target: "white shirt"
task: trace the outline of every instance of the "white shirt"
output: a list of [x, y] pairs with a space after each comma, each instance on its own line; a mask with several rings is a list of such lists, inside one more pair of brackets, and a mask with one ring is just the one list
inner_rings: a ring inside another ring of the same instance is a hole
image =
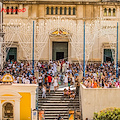
[[30, 82], [27, 78], [25, 81], [25, 84], [30, 84]]

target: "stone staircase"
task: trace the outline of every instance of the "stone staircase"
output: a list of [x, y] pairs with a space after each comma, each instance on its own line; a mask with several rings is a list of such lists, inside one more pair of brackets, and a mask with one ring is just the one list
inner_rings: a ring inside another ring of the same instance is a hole
[[[54, 93], [53, 89], [50, 94], [50, 96], [47, 92], [46, 96], [47, 95], [46, 99], [43, 98], [42, 100], [42, 93], [40, 90], [38, 93], [38, 109], [41, 110], [45, 111], [45, 120], [53, 120], [58, 117], [59, 113], [63, 118], [64, 120], [68, 120], [69, 112], [71, 110], [76, 111], [80, 111], [79, 102], [79, 96], [75, 96], [77, 97], [73, 100], [71, 100], [67, 97], [65, 97], [63, 96], [63, 92], [62, 90], [57, 91]], [[76, 120], [80, 120], [77, 118], [76, 116]]]

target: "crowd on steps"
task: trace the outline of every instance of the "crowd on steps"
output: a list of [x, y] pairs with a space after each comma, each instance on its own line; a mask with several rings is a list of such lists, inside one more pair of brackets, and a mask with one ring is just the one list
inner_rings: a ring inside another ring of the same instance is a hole
[[83, 76], [82, 82], [86, 88], [120, 88], [120, 72], [118, 68], [118, 77], [116, 77], [116, 68], [115, 70], [116, 66], [113, 63], [109, 62], [108, 63], [98, 64], [90, 64], [86, 66], [86, 73], [84, 78]]
[[[12, 82], [15, 84], [19, 83], [22, 84], [39, 84], [39, 88], [43, 90], [43, 92], [44, 92], [48, 91], [50, 94], [50, 87], [51, 85], [54, 86], [54, 91], [56, 91], [59, 87], [61, 85], [65, 85], [66, 87], [75, 86], [77, 87], [77, 84], [79, 84], [79, 73], [83, 71], [83, 67], [82, 64], [76, 63], [68, 63], [70, 62], [63, 60], [65, 59], [60, 59], [62, 60], [54, 61], [50, 60], [49, 62], [39, 62], [41, 61], [35, 62], [34, 72], [34, 76], [33, 73], [32, 62], [23, 61], [25, 62], [10, 61], [10, 60], [4, 64], [4, 68], [2, 69], [0, 69], [0, 83], [2, 83], [2, 78], [4, 74], [9, 73], [13, 76], [14, 81]], [[106, 62], [108, 63], [99, 64], [99, 63], [90, 64], [86, 64], [86, 66], [85, 77], [83, 77], [82, 82], [87, 88], [119, 88], [120, 86], [120, 73], [118, 70], [118, 78], [116, 77], [116, 73], [115, 64], [110, 62]], [[64, 89], [64, 93], [67, 94], [69, 94], [68, 89], [66, 93]], [[45, 97], [45, 94], [43, 94], [43, 97]]]

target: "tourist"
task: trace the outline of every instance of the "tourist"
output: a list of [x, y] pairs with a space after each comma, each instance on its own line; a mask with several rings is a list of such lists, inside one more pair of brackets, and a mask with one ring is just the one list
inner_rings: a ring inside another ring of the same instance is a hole
[[66, 74], [65, 75], [64, 80], [65, 86], [68, 86], [68, 78]]
[[80, 84], [81, 83], [77, 82], [76, 89], [76, 95], [79, 95], [79, 92]]
[[48, 77], [48, 81], [49, 85], [51, 85], [52, 79], [51, 75], [49, 73]]
[[50, 86], [48, 82], [46, 86], [46, 91], [49, 92], [50, 95]]
[[61, 118], [60, 113], [57, 120], [61, 120]]
[[42, 85], [43, 81], [42, 75], [39, 75], [38, 79], [39, 87], [40, 91], [42, 89]]
[[72, 93], [71, 91], [70, 99], [73, 100], [75, 99], [75, 95], [74, 90]]
[[68, 95], [70, 98], [71, 93], [70, 86], [68, 89]]
[[42, 92], [43, 92], [42, 95], [42, 99], [45, 98], [46, 98], [46, 89], [45, 85], [43, 85]]
[[58, 86], [58, 82], [57, 77], [55, 77], [53, 82], [54, 84], [54, 92], [55, 92]]
[[69, 76], [68, 77], [68, 86], [69, 88], [71, 84], [71, 80]]
[[25, 84], [30, 84], [30, 82], [28, 78], [29, 77], [26, 77]]
[[67, 89], [65, 87], [64, 91], [63, 96], [64, 94], [64, 97], [68, 95]]

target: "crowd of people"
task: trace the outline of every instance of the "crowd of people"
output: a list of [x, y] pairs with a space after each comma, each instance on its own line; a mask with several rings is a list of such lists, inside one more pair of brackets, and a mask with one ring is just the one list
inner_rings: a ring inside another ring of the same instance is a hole
[[70, 86], [68, 90], [65, 88], [63, 93], [64, 97], [68, 97], [72, 100], [75, 99], [75, 95], [74, 91], [71, 91], [70, 88]]
[[70, 87], [71, 85], [75, 85], [75, 81], [78, 81], [79, 71], [83, 70], [82, 69], [81, 66], [77, 63], [73, 63], [71, 64], [63, 59], [62, 60], [54, 61], [50, 60], [49, 62], [35, 62], [34, 73], [33, 75], [32, 61], [31, 63], [26, 61], [22, 62], [10, 61], [10, 60], [4, 64], [4, 68], [0, 70], [0, 83], [2, 83], [2, 78], [6, 73], [10, 73], [13, 77], [13, 84], [37, 84], [39, 85], [39, 89], [43, 91], [43, 93], [42, 97], [45, 98], [46, 98], [46, 92], [48, 91], [50, 95], [50, 89], [51, 85], [54, 86], [54, 91], [55, 91], [60, 87], [58, 86], [63, 85], [66, 87]]
[[88, 88], [120, 88], [120, 77], [119, 73], [120, 73], [118, 69], [118, 77], [116, 77], [116, 72], [115, 65], [113, 63], [109, 62], [108, 63], [98, 64], [90, 64], [86, 66], [86, 73], [84, 78], [83, 76], [82, 83]]
[[[64, 84], [67, 88], [67, 86], [70, 87], [71, 85], [75, 85], [76, 81], [78, 82], [79, 77], [79, 72], [83, 72], [83, 68], [81, 64], [77, 63], [69, 63], [69, 62], [62, 59], [63, 60], [54, 61], [50, 60], [49, 62], [35, 62], [34, 76], [33, 74], [32, 63], [26, 61], [22, 62], [10, 61], [10, 60], [4, 64], [4, 68], [2, 69], [0, 69], [0, 83], [2, 82], [2, 78], [4, 74], [9, 73], [13, 76], [14, 81], [12, 82], [15, 84], [19, 83], [24, 84], [38, 84], [40, 89], [45, 93], [48, 91], [50, 95], [50, 88], [52, 84], [54, 87], [54, 91], [56, 91], [59, 87], [59, 86]], [[115, 66], [113, 63], [109, 62], [108, 63], [98, 64], [100, 63], [88, 64], [86, 66], [85, 77], [83, 77], [82, 82], [87, 88], [119, 88], [120, 86], [120, 74], [119, 76], [118, 74], [119, 78], [116, 78], [116, 71]], [[44, 93], [42, 97], [46, 97]], [[65, 92], [66, 90], [64, 90], [64, 93], [66, 94]], [[67, 93], [68, 94], [69, 93], [67, 89]]]

